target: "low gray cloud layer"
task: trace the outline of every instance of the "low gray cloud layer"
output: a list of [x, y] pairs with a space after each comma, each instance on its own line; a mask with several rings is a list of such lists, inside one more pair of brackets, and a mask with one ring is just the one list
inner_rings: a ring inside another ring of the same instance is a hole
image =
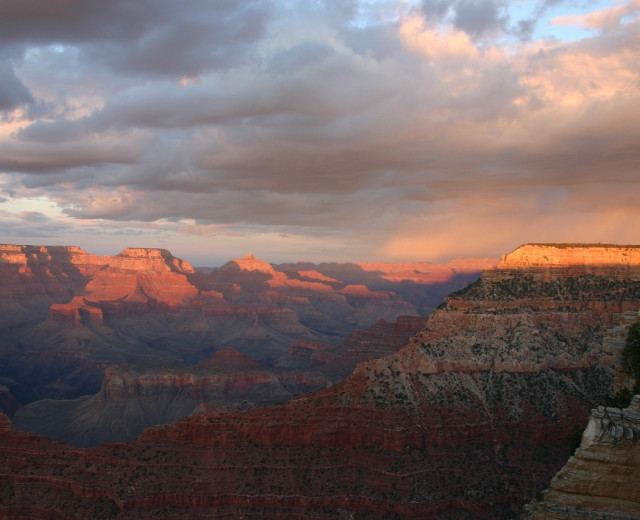
[[29, 91], [21, 81], [16, 76], [10, 63], [0, 61], [0, 110], [4, 111], [13, 109], [21, 105], [33, 103], [34, 99]]
[[[583, 40], [519, 42], [531, 38], [535, 25], [530, 18], [515, 19], [502, 1], [426, 0], [420, 3], [342, 1], [325, 3], [145, 0], [0, 2], [0, 110], [4, 113], [0, 136], [0, 195], [5, 201], [4, 240], [25, 236], [25, 228], [48, 229], [57, 243], [76, 232], [106, 233], [118, 249], [116, 229], [183, 245], [185, 238], [217, 236], [220, 243], [243, 236], [269, 251], [268, 241], [281, 247], [281, 259], [301, 258], [315, 248], [339, 259], [408, 258], [434, 259], [469, 254], [499, 254], [525, 240], [640, 241], [639, 206], [628, 194], [639, 189], [640, 131], [636, 121], [640, 108], [640, 6], [601, 8], [585, 18], [558, 19], [558, 24], [583, 24], [594, 32]], [[31, 205], [48, 204], [57, 208], [40, 221]], [[531, 13], [542, 14], [560, 1], [533, 4]]]

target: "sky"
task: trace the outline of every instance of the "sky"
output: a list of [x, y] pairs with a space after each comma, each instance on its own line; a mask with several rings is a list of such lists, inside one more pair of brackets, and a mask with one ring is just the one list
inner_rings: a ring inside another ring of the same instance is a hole
[[196, 265], [217, 265], [249, 253], [271, 262], [308, 261], [442, 261], [463, 257], [498, 257], [529, 241], [640, 244], [640, 0], [618, 1], [572, 0], [264, 0], [0, 0], [0, 243], [77, 245], [94, 254], [115, 254], [126, 247], [162, 247]]

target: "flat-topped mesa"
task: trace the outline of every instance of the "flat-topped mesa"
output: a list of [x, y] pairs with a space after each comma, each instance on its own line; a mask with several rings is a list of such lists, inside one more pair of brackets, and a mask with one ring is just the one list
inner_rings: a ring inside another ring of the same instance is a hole
[[62, 268], [71, 265], [86, 276], [91, 276], [101, 268], [107, 265], [117, 268], [138, 271], [142, 270], [160, 272], [171, 271], [183, 274], [189, 274], [195, 272], [190, 263], [185, 260], [174, 257], [167, 249], [145, 248], [127, 248], [115, 256], [100, 256], [87, 253], [78, 246], [49, 246], [0, 244], [0, 265], [12, 264], [22, 267], [55, 267]]
[[255, 258], [253, 254], [247, 254], [246, 256], [240, 259], [234, 259], [223, 265], [220, 269], [231, 271], [253, 271], [271, 275], [273, 277], [275, 277], [276, 273], [272, 266], [268, 262]]
[[194, 272], [192, 266], [184, 260], [173, 257], [169, 251], [162, 249], [128, 248], [115, 257], [106, 257], [108, 266], [93, 277], [85, 287], [83, 297], [87, 302], [126, 302], [125, 308], [120, 303], [108, 304], [102, 311], [119, 313], [124, 312], [133, 312], [133, 308], [129, 308], [128, 303], [138, 302], [142, 305], [134, 307], [139, 311], [156, 306], [177, 307], [188, 303], [198, 295], [198, 289], [188, 281], [187, 275]]
[[[6, 321], [8, 325], [17, 318], [15, 312], [22, 314], [24, 320], [30, 321], [39, 318], [32, 312], [38, 307], [42, 313], [53, 302], [68, 302], [78, 288], [82, 286], [106, 264], [100, 256], [88, 254], [77, 246], [50, 246], [1, 244], [0, 249], [0, 308], [0, 322]], [[27, 307], [19, 309], [23, 304]]]
[[28, 259], [39, 258], [51, 258], [51, 256], [63, 254], [70, 255], [87, 255], [87, 253], [77, 246], [51, 246], [29, 245], [0, 244], [0, 262], [5, 263], [26, 263]]
[[106, 263], [100, 256], [87, 253], [78, 246], [52, 246], [0, 244], [0, 265], [13, 265], [22, 268], [20, 272], [29, 267], [56, 267], [63, 270], [68, 266], [72, 266], [84, 276], [90, 276]]
[[560, 268], [576, 266], [602, 267], [619, 266], [626, 266], [640, 268], [640, 245], [587, 244], [537, 244], [533, 243], [523, 245], [501, 258], [498, 269], [528, 268]]
[[161, 272], [170, 271], [183, 274], [190, 274], [195, 272], [190, 263], [185, 260], [174, 257], [167, 249], [147, 248], [126, 248], [117, 255], [113, 257], [107, 257], [107, 263], [112, 267], [128, 270]]

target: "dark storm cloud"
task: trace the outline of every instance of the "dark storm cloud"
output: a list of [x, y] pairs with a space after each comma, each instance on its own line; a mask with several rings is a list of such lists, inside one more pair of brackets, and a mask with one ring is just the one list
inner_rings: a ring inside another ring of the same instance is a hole
[[[328, 233], [335, 225], [336, 221], [356, 223], [378, 218], [382, 212], [389, 210], [389, 201], [374, 190], [361, 193], [344, 193], [319, 195], [309, 194], [282, 194], [268, 190], [239, 190], [227, 189], [212, 193], [194, 193], [185, 198], [172, 191], [156, 191], [152, 196], [146, 191], [129, 191], [107, 190], [79, 194], [64, 212], [75, 218], [92, 219], [104, 219], [124, 221], [134, 220], [152, 222], [162, 219], [177, 220], [188, 211], [189, 217], [205, 223], [215, 222], [224, 225], [255, 225], [277, 227], [295, 227], [312, 229], [314, 233]], [[358, 205], [360, 215], [354, 219], [352, 207]], [[174, 208], [174, 212], [167, 212], [168, 207]]]
[[2, 15], [0, 22], [0, 42], [4, 45], [14, 44], [85, 43], [96, 40], [132, 40], [154, 27], [156, 24], [175, 16], [176, 10], [170, 3], [160, 1], [142, 0], [135, 2], [124, 0], [116, 0], [105, 2], [96, 0], [26, 0], [19, 2], [11, 0], [0, 0], [0, 8]]
[[[511, 19], [508, 12], [508, 3], [503, 0], [422, 0], [421, 11], [429, 22], [442, 23], [450, 23], [457, 28], [464, 31], [472, 38], [476, 39], [502, 33], [511, 34], [523, 41], [530, 41], [539, 20], [549, 11], [569, 2], [569, 0], [539, 0], [532, 11], [533, 17], [521, 19]], [[588, 0], [582, 3], [589, 4]]]
[[365, 56], [369, 56], [373, 57], [377, 60], [383, 60], [393, 58], [400, 58], [402, 56], [403, 48], [397, 37], [398, 26], [389, 24], [379, 26], [358, 28], [354, 27], [347, 28], [344, 33], [344, 40], [353, 51]]
[[[516, 20], [510, 32], [524, 42], [531, 41], [532, 37], [537, 25], [542, 17], [550, 10], [563, 5], [564, 4], [570, 4], [571, 0], [538, 0], [538, 1], [533, 12], [533, 17], [520, 20]], [[584, 5], [589, 4], [591, 0], [585, 0]]]
[[289, 73], [295, 72], [299, 69], [306, 67], [312, 67], [335, 54], [336, 52], [331, 46], [324, 43], [312, 42], [307, 41], [299, 44], [276, 54], [270, 61], [268, 67], [271, 72], [276, 74]]
[[514, 32], [521, 41], [526, 42], [530, 41], [532, 37], [537, 21], [536, 19], [527, 19], [523, 20], [519, 20], [514, 30]]
[[231, 67], [240, 63], [251, 49], [251, 44], [262, 36], [264, 31], [264, 11], [241, 1], [233, 4], [236, 9], [203, 18], [197, 14], [173, 21], [171, 24], [161, 25], [145, 32], [134, 41], [124, 45], [115, 40], [111, 40], [106, 44], [102, 43], [94, 44], [88, 47], [87, 53], [91, 59], [96, 59], [119, 71], [131, 74], [152, 74], [164, 76], [195, 75], [207, 70]]
[[542, 14], [549, 9], [567, 2], [569, 0], [539, 0], [536, 10], [537, 14]]

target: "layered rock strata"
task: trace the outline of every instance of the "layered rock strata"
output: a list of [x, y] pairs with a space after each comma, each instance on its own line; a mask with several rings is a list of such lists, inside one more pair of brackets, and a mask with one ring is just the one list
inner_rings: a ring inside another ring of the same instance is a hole
[[105, 265], [100, 257], [88, 254], [76, 246], [27, 246], [1, 244], [0, 252], [0, 331], [9, 331], [22, 326], [30, 326], [44, 318], [51, 303], [70, 301], [77, 288], [82, 286], [92, 276]]
[[[117, 518], [201, 518], [221, 516], [253, 518], [514, 518], [539, 489], [543, 489], [569, 456], [568, 434], [587, 423], [588, 411], [612, 393], [616, 358], [602, 347], [629, 315], [640, 311], [640, 284], [636, 267], [574, 270], [573, 264], [525, 267], [506, 261], [468, 288], [450, 296], [409, 343], [392, 356], [363, 363], [343, 383], [284, 405], [237, 413], [195, 415], [175, 423], [146, 430], [140, 438], [126, 445], [107, 445], [87, 450], [72, 450], [40, 438], [5, 429], [1, 437], [0, 514], [41, 518], [97, 515], [94, 511]], [[575, 253], [570, 248], [546, 246], [546, 257]]]
[[619, 520], [630, 520], [640, 518], [640, 445], [638, 441], [640, 434], [640, 395], [635, 395], [629, 407], [624, 409], [599, 407], [591, 411], [589, 422], [583, 434], [580, 446], [562, 469], [554, 477], [548, 490], [544, 492], [542, 499], [526, 506], [523, 520], [581, 520], [586, 519]]
[[[122, 442], [134, 439], [147, 427], [172, 422], [199, 411], [231, 411], [275, 404], [331, 386], [351, 373], [358, 362], [394, 353], [424, 324], [425, 319], [418, 317], [401, 317], [396, 323], [389, 323], [382, 320], [370, 328], [357, 330], [334, 350], [321, 343], [299, 341], [293, 344], [285, 362], [275, 368], [261, 365], [248, 356], [230, 348], [217, 351], [207, 360], [194, 366], [155, 366], [131, 365], [107, 367], [99, 393], [70, 400], [43, 400], [26, 405], [12, 418], [16, 428], [34, 433], [46, 435], [56, 440], [77, 446], [91, 446], [106, 442]], [[12, 416], [19, 407], [6, 409]], [[3, 404], [0, 385], [0, 406]]]
[[[205, 360], [216, 351], [230, 346], [268, 366], [318, 369], [340, 354], [333, 351], [351, 330], [369, 327], [382, 319], [391, 322], [403, 315], [419, 315], [418, 309], [431, 310], [441, 299], [434, 298], [429, 285], [436, 279], [421, 278], [407, 283], [385, 280], [383, 287], [375, 285], [381, 278], [374, 271], [357, 284], [348, 276], [343, 280], [313, 273], [284, 272], [250, 255], [230, 262], [222, 267], [198, 272], [187, 262], [162, 249], [128, 248], [117, 255], [100, 257], [88, 254], [77, 247], [3, 245], [0, 249], [0, 378], [19, 405], [42, 399], [68, 399], [98, 392], [106, 366], [129, 363], [161, 365], [178, 363], [192, 365]], [[296, 345], [321, 345], [318, 355], [312, 357], [295, 354]], [[460, 277], [451, 271], [450, 286], [457, 288], [462, 281], [479, 274], [465, 271]], [[335, 274], [349, 272], [353, 264]], [[348, 370], [360, 359], [354, 357]], [[411, 302], [394, 290], [407, 295]], [[336, 381], [337, 372], [329, 378]]]
[[173, 422], [201, 410], [228, 412], [285, 402], [291, 398], [325, 388], [330, 383], [322, 374], [299, 371], [274, 370], [257, 363], [248, 356], [228, 348], [217, 352], [207, 361], [192, 367], [123, 366], [107, 368], [99, 394], [71, 400], [46, 400], [25, 405], [12, 420], [17, 429], [45, 435], [61, 442], [78, 446], [93, 446], [106, 442], [121, 442], [133, 440], [147, 427]]
[[68, 303], [53, 304], [50, 308], [49, 316], [51, 321], [71, 321], [78, 325], [85, 321], [94, 326], [103, 326], [104, 315], [122, 317], [133, 314], [142, 314], [151, 310], [165, 310], [188, 305], [198, 296], [198, 289], [188, 282], [187, 275], [194, 272], [192, 266], [184, 260], [173, 257], [169, 251], [160, 249], [127, 248], [114, 257], [108, 256], [104, 258], [105, 267], [94, 274], [81, 291]]
[[[600, 272], [609, 267], [615, 268], [614, 273], [626, 276], [633, 272], [637, 277], [637, 269], [640, 265], [640, 246], [634, 245], [625, 246], [601, 244], [537, 244], [533, 243], [524, 245], [502, 258], [500, 264], [500, 268], [538, 268], [547, 269], [560, 268], [566, 271], [576, 266], [581, 266], [594, 272]], [[624, 272], [626, 268], [630, 268], [628, 272]]]
[[[391, 291], [415, 307], [420, 315], [426, 316], [439, 304], [446, 295], [453, 291], [461, 289], [477, 279], [478, 275], [481, 271], [495, 267], [497, 260], [485, 258], [451, 260], [446, 264], [437, 264], [426, 262], [398, 263], [359, 263], [351, 264], [329, 263], [316, 264], [310, 263], [282, 264], [274, 266], [277, 271], [281, 271], [289, 277], [308, 283], [321, 283], [339, 288], [342, 283], [357, 286], [364, 286], [374, 291]], [[421, 290], [422, 286], [427, 288], [427, 295]], [[389, 316], [384, 319], [393, 319]]]

